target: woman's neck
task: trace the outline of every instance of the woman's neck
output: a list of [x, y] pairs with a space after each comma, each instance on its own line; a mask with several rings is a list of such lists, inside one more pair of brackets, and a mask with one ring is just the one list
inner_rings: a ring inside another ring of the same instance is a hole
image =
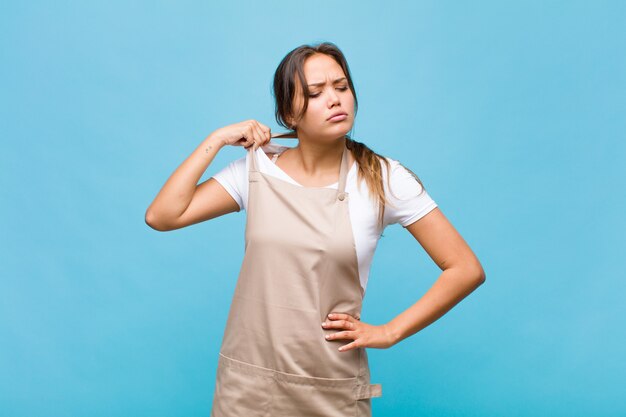
[[297, 146], [292, 149], [292, 156], [296, 164], [301, 167], [302, 171], [308, 176], [317, 176], [329, 172], [335, 172], [341, 161], [343, 150], [346, 145], [346, 139], [343, 135], [342, 137], [329, 143], [323, 143], [307, 141], [300, 138]]

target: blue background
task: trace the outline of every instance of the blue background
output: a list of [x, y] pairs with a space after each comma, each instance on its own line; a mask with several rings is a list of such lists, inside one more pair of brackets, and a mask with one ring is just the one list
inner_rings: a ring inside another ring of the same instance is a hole
[[[432, 325], [389, 349], [369, 349], [372, 382], [383, 384], [383, 396], [372, 400], [374, 416], [626, 416], [625, 303], [625, 228], [626, 3], [621, 1], [420, 2], [329, 1], [299, 2], [18, 2], [0, 5], [1, 152], [0, 409], [1, 416], [209, 416], [220, 342], [243, 253], [244, 211], [175, 231], [160, 233], [144, 224], [145, 210], [173, 171], [213, 129], [253, 117], [281, 132], [273, 117], [272, 76], [281, 58], [299, 44], [332, 41], [342, 49], [350, 64], [360, 104], [353, 136], [380, 153], [399, 160], [419, 175], [431, 196], [479, 257], [487, 274], [486, 283]], [[387, 228], [375, 255], [363, 310], [363, 322], [384, 324], [417, 301], [441, 273], [417, 242], [399, 224]], [[218, 154], [201, 181], [245, 153], [242, 147], [227, 147]]]

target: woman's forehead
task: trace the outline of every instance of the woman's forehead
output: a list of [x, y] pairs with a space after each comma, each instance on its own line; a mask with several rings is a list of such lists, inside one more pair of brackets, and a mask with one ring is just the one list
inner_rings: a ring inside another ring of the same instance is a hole
[[305, 61], [303, 69], [306, 81], [308, 85], [323, 83], [333, 83], [345, 77], [342, 67], [332, 58], [323, 54], [318, 54], [310, 57]]

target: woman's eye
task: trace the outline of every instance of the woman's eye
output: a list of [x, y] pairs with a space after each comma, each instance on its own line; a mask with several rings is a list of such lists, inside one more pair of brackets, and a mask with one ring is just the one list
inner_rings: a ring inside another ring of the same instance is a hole
[[[337, 88], [341, 91], [345, 91], [348, 90], [348, 87], [346, 86], [344, 87], [339, 87]], [[317, 94], [309, 94], [309, 97], [317, 97], [321, 94], [319, 93], [315, 93]]]

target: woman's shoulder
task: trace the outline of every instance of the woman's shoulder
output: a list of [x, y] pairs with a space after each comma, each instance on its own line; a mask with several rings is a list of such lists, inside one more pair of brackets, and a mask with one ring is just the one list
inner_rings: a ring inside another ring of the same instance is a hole
[[399, 168], [402, 166], [398, 159], [391, 156], [378, 154], [377, 158], [380, 164], [381, 174], [384, 178], [388, 177], [390, 174], [393, 178], [397, 173]]
[[404, 191], [407, 191], [412, 194], [416, 192], [420, 193], [423, 188], [421, 181], [416, 173], [400, 161], [399, 158], [395, 158], [391, 156], [381, 156], [381, 167], [382, 175], [385, 180], [384, 183], [384, 187], [387, 188], [387, 179], [388, 179], [392, 189], [395, 190], [400, 189]]

